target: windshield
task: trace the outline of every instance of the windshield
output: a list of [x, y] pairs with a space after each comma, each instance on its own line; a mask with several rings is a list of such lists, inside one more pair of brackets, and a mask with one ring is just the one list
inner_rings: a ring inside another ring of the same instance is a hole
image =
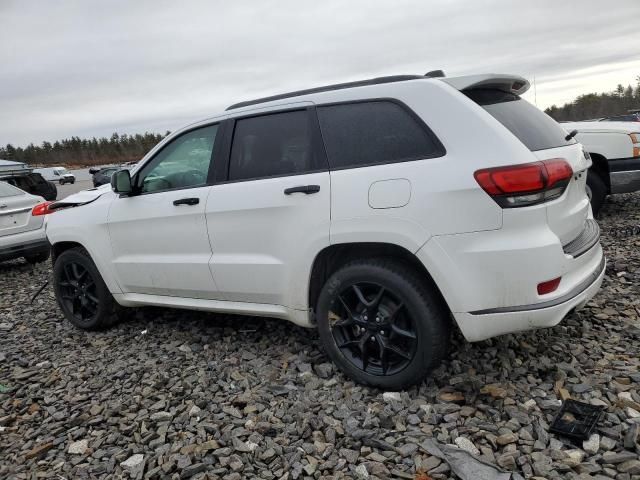
[[576, 139], [565, 140], [567, 133], [557, 122], [540, 110], [517, 95], [493, 89], [475, 89], [462, 92], [482, 107], [508, 129], [528, 148], [532, 151], [544, 150], [576, 143]]
[[25, 194], [25, 192], [4, 182], [0, 181], [0, 198], [14, 196], [16, 196]]

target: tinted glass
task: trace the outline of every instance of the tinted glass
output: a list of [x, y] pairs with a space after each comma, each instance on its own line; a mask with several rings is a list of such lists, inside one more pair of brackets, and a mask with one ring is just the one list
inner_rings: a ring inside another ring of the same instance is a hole
[[292, 111], [237, 120], [233, 137], [229, 170], [229, 180], [236, 180], [262, 178], [272, 176], [289, 175], [318, 170], [316, 159], [313, 149], [310, 121], [310, 117], [307, 111]]
[[440, 153], [441, 148], [419, 123], [403, 108], [395, 103], [383, 101], [324, 106], [317, 109], [328, 158], [331, 168], [339, 168], [396, 162], [433, 157]]
[[[160, 151], [149, 164], [145, 165], [140, 176], [141, 180], [142, 192], [156, 192], [175, 189], [193, 187], [206, 185], [208, 174], [212, 159], [212, 154], [218, 126], [214, 125], [191, 131], [173, 140]], [[104, 173], [109, 177], [114, 171]]]
[[4, 182], [0, 181], [0, 198], [5, 197], [15, 196], [19, 195], [23, 195], [25, 192], [8, 184]]
[[514, 94], [491, 89], [475, 89], [463, 93], [480, 105], [489, 113], [508, 129], [526, 146], [532, 151], [542, 150], [576, 143], [575, 139], [565, 140], [567, 133], [556, 121], [534, 106]]

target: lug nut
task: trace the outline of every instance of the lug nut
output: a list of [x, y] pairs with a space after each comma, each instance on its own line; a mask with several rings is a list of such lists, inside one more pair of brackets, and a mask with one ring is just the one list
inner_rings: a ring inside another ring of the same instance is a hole
[[374, 335], [373, 337], [372, 335], [370, 339], [372, 340], [370, 341], [372, 341], [376, 340], [375, 339]]

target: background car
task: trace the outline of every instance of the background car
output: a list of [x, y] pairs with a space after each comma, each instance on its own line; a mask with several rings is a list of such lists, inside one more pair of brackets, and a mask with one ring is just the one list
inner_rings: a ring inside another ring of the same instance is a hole
[[117, 171], [121, 169], [121, 167], [105, 167], [98, 170], [93, 173], [92, 179], [94, 187], [97, 187], [109, 183], [112, 175]]
[[32, 172], [25, 175], [17, 175], [0, 179], [30, 194], [42, 197], [46, 200], [52, 201], [57, 199], [57, 189], [54, 183], [46, 180], [44, 178], [41, 174]]
[[34, 263], [45, 261], [49, 256], [50, 246], [46, 238], [44, 227], [44, 215], [32, 215], [33, 208], [43, 203], [43, 198], [32, 195], [4, 182], [0, 181], [0, 261], [24, 257], [27, 262]]
[[71, 173], [64, 167], [49, 167], [43, 168], [34, 169], [34, 173], [40, 173], [46, 180], [50, 181], [57, 182], [62, 185], [66, 183], [70, 183], [71, 184], [75, 183], [75, 176]]

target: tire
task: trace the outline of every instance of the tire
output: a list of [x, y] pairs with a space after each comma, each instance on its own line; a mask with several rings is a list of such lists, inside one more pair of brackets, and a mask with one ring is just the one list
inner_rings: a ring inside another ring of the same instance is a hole
[[51, 252], [47, 251], [43, 252], [24, 256], [25, 261], [31, 264], [33, 264], [40, 263], [46, 261], [49, 257]]
[[57, 257], [53, 271], [53, 284], [57, 303], [67, 319], [76, 327], [87, 330], [97, 330], [106, 328], [114, 324], [118, 321], [122, 308], [116, 302], [108, 289], [90, 256], [85, 249], [79, 247], [65, 251]]
[[[378, 258], [367, 260], [359, 260], [342, 267], [329, 278], [320, 292], [316, 310], [320, 338], [327, 353], [336, 365], [348, 376], [359, 383], [389, 390], [399, 390], [421, 382], [430, 370], [437, 367], [448, 351], [450, 335], [450, 319], [448, 309], [432, 286], [408, 265], [391, 259]], [[366, 300], [370, 307], [365, 307], [362, 299]]]
[[590, 198], [592, 209], [594, 216], [598, 214], [604, 204], [607, 194], [607, 190], [606, 185], [600, 176], [592, 170], [589, 169], [587, 179], [587, 194]]

